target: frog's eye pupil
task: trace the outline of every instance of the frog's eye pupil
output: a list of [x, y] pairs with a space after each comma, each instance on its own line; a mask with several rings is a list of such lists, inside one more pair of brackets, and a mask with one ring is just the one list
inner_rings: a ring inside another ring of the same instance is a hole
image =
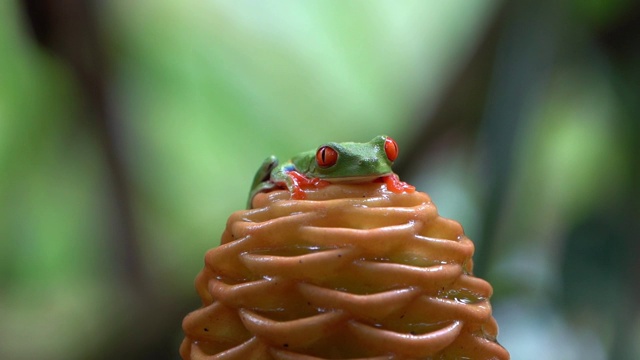
[[338, 154], [334, 149], [328, 146], [322, 146], [317, 150], [316, 157], [316, 161], [319, 166], [325, 168], [333, 166], [337, 162]]
[[399, 152], [399, 149], [397, 144], [392, 138], [388, 137], [387, 137], [384, 144], [385, 152], [387, 156], [388, 159], [393, 162], [398, 156]]

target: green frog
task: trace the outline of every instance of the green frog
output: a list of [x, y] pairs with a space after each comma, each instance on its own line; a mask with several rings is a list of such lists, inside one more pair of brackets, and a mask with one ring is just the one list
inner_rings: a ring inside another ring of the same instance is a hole
[[291, 193], [293, 199], [306, 199], [305, 190], [324, 187], [332, 183], [363, 183], [377, 181], [385, 182], [388, 190], [395, 193], [414, 192], [415, 187], [399, 180], [398, 176], [392, 171], [392, 165], [399, 153], [398, 145], [391, 137], [380, 135], [365, 143], [345, 142], [341, 143], [331, 142], [320, 146], [315, 150], [302, 152], [281, 165], [275, 156], [267, 157], [257, 172], [252, 184], [247, 208], [251, 208], [251, 204], [255, 195], [261, 192], [265, 192], [278, 188], [288, 189]]

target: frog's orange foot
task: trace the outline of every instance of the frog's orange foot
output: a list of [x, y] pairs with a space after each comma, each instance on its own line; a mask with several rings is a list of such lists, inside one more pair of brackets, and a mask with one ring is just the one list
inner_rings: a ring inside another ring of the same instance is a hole
[[411, 193], [415, 192], [415, 187], [405, 182], [399, 180], [399, 178], [396, 174], [392, 174], [387, 176], [382, 177], [383, 182], [386, 184], [388, 190], [394, 193], [402, 193], [404, 192]]
[[295, 185], [294, 186], [292, 190], [292, 199], [298, 200], [302, 200], [306, 199], [306, 194], [304, 190], [300, 187]]
[[315, 189], [322, 188], [330, 184], [330, 182], [316, 178], [308, 178], [302, 174], [296, 171], [291, 171], [286, 174], [291, 178], [293, 184], [293, 188], [291, 190], [293, 199], [300, 200], [306, 199], [306, 195], [305, 190], [311, 190]]

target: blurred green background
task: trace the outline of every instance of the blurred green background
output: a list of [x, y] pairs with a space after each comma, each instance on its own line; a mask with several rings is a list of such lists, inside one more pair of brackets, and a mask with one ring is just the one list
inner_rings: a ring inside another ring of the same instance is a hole
[[253, 174], [267, 154], [285, 158], [328, 141], [367, 141], [378, 133], [391, 135], [402, 149], [396, 168], [402, 179], [431, 195], [442, 215], [459, 221], [476, 244], [475, 273], [494, 285], [493, 308], [500, 327], [499, 340], [516, 359], [640, 359], [640, 163], [640, 5], [630, 0], [548, 1], [153, 1], [12, 0], [0, 2], [0, 359], [178, 359], [182, 316], [200, 306], [192, 281], [203, 265], [204, 252], [217, 245], [227, 217], [244, 206]]

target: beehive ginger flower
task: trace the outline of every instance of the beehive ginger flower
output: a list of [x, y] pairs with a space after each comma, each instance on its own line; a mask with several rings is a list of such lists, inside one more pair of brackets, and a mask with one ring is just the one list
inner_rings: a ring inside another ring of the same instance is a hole
[[220, 246], [207, 252], [204, 268], [196, 279], [196, 287], [204, 305], [184, 318], [183, 326], [186, 336], [181, 347], [182, 359], [361, 359], [509, 359], [509, 353], [496, 342], [497, 324], [492, 315], [489, 299], [492, 293], [490, 284], [472, 275], [474, 246], [457, 222], [439, 216], [428, 195], [420, 192], [390, 192], [384, 183], [374, 182], [365, 184], [333, 184], [307, 192], [304, 200], [292, 199], [288, 190], [257, 193], [253, 201], [253, 209], [235, 212], [228, 220]]

